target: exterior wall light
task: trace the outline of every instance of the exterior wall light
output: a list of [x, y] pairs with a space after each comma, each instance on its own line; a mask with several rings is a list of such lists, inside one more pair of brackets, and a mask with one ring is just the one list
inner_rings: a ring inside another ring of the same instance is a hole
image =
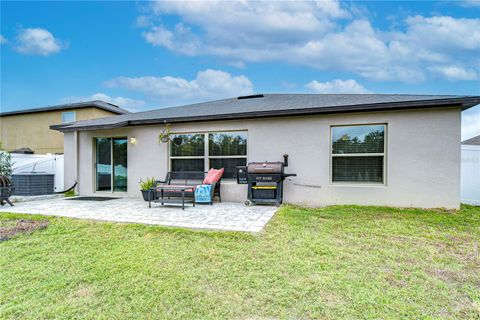
[[130, 142], [132, 145], [136, 145], [137, 143], [137, 138], [133, 137], [130, 138]]

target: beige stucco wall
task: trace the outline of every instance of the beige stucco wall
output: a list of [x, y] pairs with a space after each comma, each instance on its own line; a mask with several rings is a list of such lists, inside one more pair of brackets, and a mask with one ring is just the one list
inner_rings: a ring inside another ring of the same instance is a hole
[[[287, 172], [297, 173], [297, 177], [289, 178], [285, 184], [284, 198], [286, 202], [316, 206], [335, 204], [383, 205], [406, 207], [436, 207], [459, 208], [460, 172], [460, 111], [457, 107], [452, 109], [384, 112], [265, 119], [177, 124], [171, 126], [171, 132], [197, 132], [231, 130], [248, 130], [248, 161], [281, 161], [283, 154], [289, 154], [289, 166]], [[78, 133], [78, 168], [72, 168], [69, 159], [73, 157], [66, 148], [65, 176], [72, 180], [71, 173], [78, 171], [79, 183], [78, 192], [83, 195], [94, 194], [93, 137], [124, 136], [137, 139], [137, 144], [128, 144], [128, 196], [140, 196], [138, 180], [143, 177], [164, 178], [169, 166], [167, 144], [158, 144], [158, 134], [162, 131], [163, 125], [150, 125], [99, 131], [83, 131]], [[330, 125], [366, 124], [370, 123], [387, 123], [386, 185], [331, 184], [330, 179]], [[233, 181], [222, 181], [222, 198], [227, 201], [244, 201], [246, 197], [246, 185], [238, 185]], [[65, 135], [65, 145], [73, 143], [73, 132]], [[66, 186], [73, 181], [66, 181]]]
[[76, 120], [83, 120], [110, 116], [115, 115], [107, 110], [93, 108], [88, 108], [61, 110], [14, 115], [0, 116], [0, 140], [4, 149], [10, 151], [23, 147], [27, 147], [39, 154], [52, 153], [64, 153], [63, 142], [63, 136], [61, 132], [49, 129], [49, 125], [60, 124], [62, 120], [62, 112], [76, 111]]

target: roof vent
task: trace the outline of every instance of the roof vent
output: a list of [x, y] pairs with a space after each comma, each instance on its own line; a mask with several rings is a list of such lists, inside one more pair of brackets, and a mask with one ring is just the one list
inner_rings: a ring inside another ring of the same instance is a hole
[[240, 96], [236, 99], [240, 100], [245, 99], [263, 98], [265, 96], [262, 94], [257, 94], [255, 95]]

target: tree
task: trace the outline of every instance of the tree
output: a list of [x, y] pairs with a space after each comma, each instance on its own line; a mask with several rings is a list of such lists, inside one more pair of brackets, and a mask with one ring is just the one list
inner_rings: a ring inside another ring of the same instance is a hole
[[384, 144], [384, 132], [380, 130], [370, 132], [364, 136], [363, 140], [356, 136], [351, 137], [350, 135], [346, 134], [334, 141], [332, 145], [333, 153], [341, 154], [350, 153], [370, 153], [383, 152]]
[[13, 164], [11, 159], [11, 155], [7, 152], [3, 151], [0, 151], [0, 177], [1, 175], [5, 176], [10, 177], [12, 173], [12, 168]]

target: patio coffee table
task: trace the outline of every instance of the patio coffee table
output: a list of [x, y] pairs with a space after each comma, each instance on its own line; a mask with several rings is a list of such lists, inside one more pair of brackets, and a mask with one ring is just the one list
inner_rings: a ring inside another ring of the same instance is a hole
[[[168, 185], [164, 185], [162, 186], [158, 186], [151, 189], [149, 191], [149, 208], [151, 208], [151, 202], [157, 203], [159, 202], [163, 205], [166, 203], [182, 204], [182, 211], [185, 207], [185, 203], [192, 203], [195, 208], [195, 196], [191, 199], [186, 199], [184, 194], [188, 191], [195, 192], [195, 186], [190, 186]], [[164, 191], [176, 191], [181, 193], [181, 197], [176, 197], [168, 196], [168, 198], [164, 198]], [[156, 200], [156, 194], [160, 193], [160, 197]], [[152, 194], [153, 192], [153, 196], [150, 196]]]

